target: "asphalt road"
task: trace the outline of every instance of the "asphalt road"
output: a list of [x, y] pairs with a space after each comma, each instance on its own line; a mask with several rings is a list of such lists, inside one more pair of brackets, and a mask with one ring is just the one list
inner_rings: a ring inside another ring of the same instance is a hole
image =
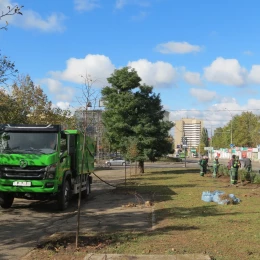
[[[48, 237], [61, 232], [75, 232], [77, 220], [77, 211], [78, 201], [75, 197], [67, 211], [61, 212], [56, 209], [56, 205], [54, 201], [31, 201], [19, 199], [15, 199], [13, 206], [9, 209], [4, 209], [0, 208], [0, 260], [21, 259], [39, 243]], [[108, 228], [122, 228], [122, 226], [118, 227], [114, 224], [123, 225], [123, 228], [139, 224], [138, 228], [149, 228], [145, 222], [148, 219], [147, 214], [151, 212], [141, 210], [141, 212], [133, 212], [141, 209], [133, 208], [130, 212], [128, 207], [122, 209], [122, 205], [126, 205], [133, 200], [133, 194], [128, 197], [117, 194], [109, 194], [114, 187], [110, 186], [93, 176], [92, 192], [87, 200], [82, 201], [81, 214], [81, 230], [85, 228], [94, 230], [98, 228], [100, 231], [101, 225], [105, 230]], [[124, 170], [119, 167], [115, 169], [108, 169], [94, 172], [107, 183], [114, 185], [124, 182]]]

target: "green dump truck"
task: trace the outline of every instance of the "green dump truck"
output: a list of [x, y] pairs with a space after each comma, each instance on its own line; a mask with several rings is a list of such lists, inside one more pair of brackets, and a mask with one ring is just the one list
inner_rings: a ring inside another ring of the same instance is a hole
[[61, 125], [0, 125], [0, 206], [3, 208], [9, 208], [13, 205], [14, 198], [21, 198], [31, 200], [56, 200], [59, 210], [65, 210], [68, 206], [72, 196], [79, 193], [81, 184], [81, 194], [82, 198], [87, 197], [91, 191], [92, 178], [91, 173], [94, 172], [94, 143], [91, 138], [85, 136], [85, 145], [83, 134], [77, 130], [62, 130]]

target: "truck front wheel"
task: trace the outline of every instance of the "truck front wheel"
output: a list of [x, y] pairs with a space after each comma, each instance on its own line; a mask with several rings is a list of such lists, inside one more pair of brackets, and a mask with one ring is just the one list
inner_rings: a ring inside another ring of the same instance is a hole
[[1, 193], [0, 196], [0, 206], [5, 209], [7, 209], [11, 207], [13, 203], [14, 199], [14, 196], [12, 194], [8, 193]]
[[70, 184], [68, 180], [65, 180], [63, 183], [62, 187], [58, 195], [58, 199], [57, 204], [58, 202], [58, 207], [60, 210], [64, 210], [67, 209], [71, 198], [71, 191]]

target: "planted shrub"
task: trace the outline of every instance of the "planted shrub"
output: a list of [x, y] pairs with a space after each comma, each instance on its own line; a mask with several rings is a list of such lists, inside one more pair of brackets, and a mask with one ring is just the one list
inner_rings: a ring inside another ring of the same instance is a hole
[[260, 174], [253, 173], [256, 174], [254, 176], [253, 183], [259, 184], [260, 182]]
[[239, 169], [238, 174], [241, 180], [244, 181], [250, 181], [251, 183], [250, 173], [249, 173], [244, 169]]
[[221, 174], [227, 176], [229, 175], [229, 171], [226, 165], [220, 165], [219, 170], [219, 174]]

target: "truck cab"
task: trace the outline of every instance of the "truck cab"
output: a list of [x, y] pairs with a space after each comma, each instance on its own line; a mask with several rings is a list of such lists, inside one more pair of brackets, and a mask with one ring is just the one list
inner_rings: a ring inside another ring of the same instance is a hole
[[53, 199], [57, 200], [58, 207], [62, 210], [66, 209], [73, 194], [79, 194], [81, 190], [84, 198], [90, 193], [90, 185], [92, 181], [90, 174], [94, 171], [94, 144], [92, 140], [85, 136], [78, 130], [63, 130], [60, 125], [12, 125], [8, 124], [0, 126], [0, 205], [4, 208], [8, 208], [12, 206], [14, 198], [34, 199], [39, 200]]

